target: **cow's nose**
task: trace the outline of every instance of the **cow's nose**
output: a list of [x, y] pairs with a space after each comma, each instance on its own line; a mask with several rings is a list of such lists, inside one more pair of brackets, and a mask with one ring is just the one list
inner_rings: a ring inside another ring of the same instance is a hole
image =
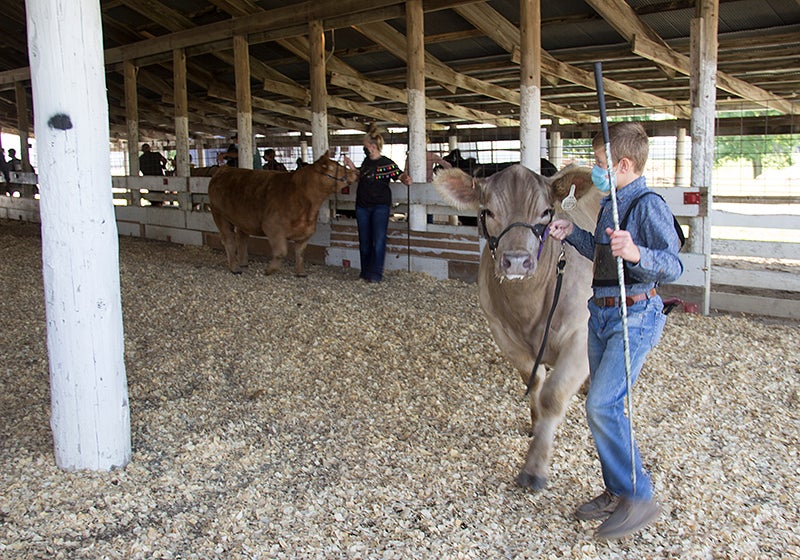
[[522, 251], [507, 251], [502, 254], [501, 263], [501, 268], [507, 276], [524, 275], [530, 273], [533, 266], [533, 261], [529, 252]]

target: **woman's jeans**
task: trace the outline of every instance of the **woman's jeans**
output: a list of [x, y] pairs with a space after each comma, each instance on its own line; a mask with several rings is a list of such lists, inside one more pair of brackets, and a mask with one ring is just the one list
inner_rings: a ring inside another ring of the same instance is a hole
[[[606, 489], [614, 494], [642, 500], [651, 500], [653, 495], [652, 483], [649, 475], [643, 467], [638, 447], [633, 441], [636, 479], [635, 492], [632, 480], [630, 422], [625, 413], [627, 390], [621, 307], [600, 307], [589, 299], [590, 317], [589, 321], [588, 348], [590, 371], [590, 383], [586, 404], [587, 420], [593, 436], [600, 460]], [[636, 381], [647, 355], [660, 339], [666, 320], [663, 310], [663, 304], [659, 295], [633, 304], [627, 308], [627, 321], [630, 352], [630, 365], [631, 385]]]
[[375, 205], [377, 206], [366, 207], [356, 206], [356, 213], [360, 250], [360, 260], [361, 270], [360, 277], [369, 281], [377, 282], [382, 280], [385, 256], [389, 215], [390, 209], [388, 205]]

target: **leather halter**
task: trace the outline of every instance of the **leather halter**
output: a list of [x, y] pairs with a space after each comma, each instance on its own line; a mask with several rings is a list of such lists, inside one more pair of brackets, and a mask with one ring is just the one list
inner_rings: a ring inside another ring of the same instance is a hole
[[[338, 182], [347, 182], [347, 168], [337, 163], [337, 169], [338, 171], [338, 167], [342, 167], [344, 170], [344, 175], [341, 177], [336, 176], [332, 175], [331, 174], [326, 172], [322, 172], [321, 174]], [[326, 166], [326, 170], [327, 172], [327, 168]]]
[[495, 258], [495, 254], [502, 237], [515, 227], [521, 227], [529, 229], [539, 241], [539, 248], [537, 254], [537, 260], [540, 258], [542, 247], [549, 233], [549, 225], [552, 220], [554, 213], [552, 209], [548, 209], [549, 215], [549, 221], [545, 224], [533, 224], [522, 222], [515, 222], [506, 227], [497, 237], [489, 235], [486, 225], [486, 216], [489, 212], [488, 209], [482, 209], [479, 215], [480, 227], [483, 234], [486, 239], [493, 258]]

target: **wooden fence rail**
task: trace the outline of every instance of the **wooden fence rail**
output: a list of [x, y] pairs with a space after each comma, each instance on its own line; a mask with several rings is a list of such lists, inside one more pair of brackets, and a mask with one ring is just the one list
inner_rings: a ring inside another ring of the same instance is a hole
[[[726, 210], [712, 210], [711, 220], [714, 227], [732, 228], [733, 233], [757, 230], [783, 232], [782, 241], [754, 241], [743, 235], [738, 238], [712, 236], [711, 309], [800, 319], [800, 234], [800, 214], [744, 214], [751, 205], [726, 205]], [[424, 272], [439, 278], [475, 279], [483, 240], [478, 238], [474, 212], [458, 211], [444, 204], [434, 187], [428, 184], [394, 185], [395, 217], [390, 224], [386, 268], [390, 270], [410, 270]], [[119, 234], [155, 239], [190, 245], [208, 245], [219, 248], [218, 234], [208, 209], [207, 187], [210, 179], [203, 177], [113, 177], [112, 184]], [[309, 260], [333, 266], [357, 266], [359, 257], [356, 226], [353, 217], [355, 193], [332, 195], [321, 210], [317, 230], [309, 245]], [[10, 187], [15, 196], [0, 196], [0, 218], [39, 222], [34, 174], [17, 174], [11, 186], [0, 183], [0, 195], [5, 187]], [[684, 288], [679, 294], [686, 300], [701, 301], [705, 275], [705, 255], [682, 251], [685, 273], [671, 288]], [[682, 224], [699, 217], [700, 209], [689, 189], [665, 188], [655, 190], [664, 197]], [[255, 238], [252, 250], [256, 253], [268, 251], [268, 245]], [[458, 215], [459, 225], [452, 225], [448, 217]], [[741, 206], [742, 213], [727, 210]], [[425, 216], [437, 216], [433, 222]]]

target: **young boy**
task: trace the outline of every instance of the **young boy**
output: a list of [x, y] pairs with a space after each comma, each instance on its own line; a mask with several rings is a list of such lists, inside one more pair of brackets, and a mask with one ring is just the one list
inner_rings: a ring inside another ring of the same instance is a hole
[[[555, 220], [550, 227], [550, 235], [573, 245], [582, 255], [594, 261], [593, 296], [588, 303], [590, 312], [588, 345], [590, 369], [590, 384], [586, 402], [587, 417], [601, 464], [605, 489], [602, 494], [577, 508], [575, 515], [580, 520], [605, 519], [596, 532], [597, 538], [616, 539], [634, 533], [655, 520], [660, 513], [660, 506], [654, 498], [650, 475], [644, 470], [636, 442], [631, 442], [629, 418], [625, 414], [627, 387], [619, 284], [617, 276], [616, 256], [624, 260], [631, 383], [638, 377], [647, 354], [659, 341], [665, 322], [662, 300], [655, 290], [659, 283], [673, 281], [681, 275], [683, 267], [678, 255], [680, 242], [674, 228], [672, 213], [664, 201], [656, 195], [643, 196], [650, 191], [642, 174], [648, 155], [648, 137], [640, 123], [626, 122], [612, 125], [609, 130], [610, 146], [617, 188], [618, 213], [620, 220], [635, 203], [624, 229], [614, 231], [611, 195], [604, 197], [594, 234], [581, 229], [568, 220]], [[601, 134], [592, 139], [596, 162], [592, 175], [595, 187], [610, 194], [604, 138]], [[634, 448], [635, 488], [632, 479], [631, 444]]]

